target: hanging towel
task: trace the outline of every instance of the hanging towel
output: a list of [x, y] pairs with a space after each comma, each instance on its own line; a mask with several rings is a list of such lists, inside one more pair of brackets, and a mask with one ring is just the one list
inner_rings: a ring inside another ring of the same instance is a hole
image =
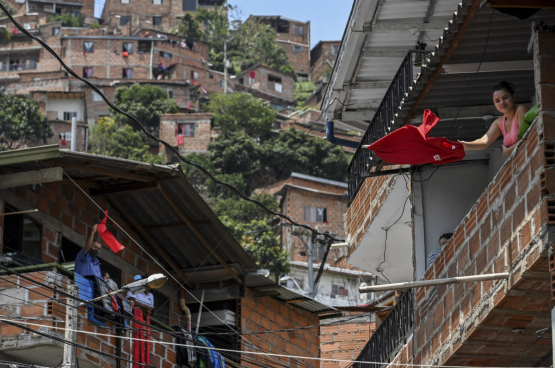
[[255, 76], [256, 74], [254, 70], [250, 70], [252, 71], [249, 71], [249, 76], [251, 79], [255, 79]]
[[418, 165], [432, 163], [436, 165], [463, 160], [465, 156], [464, 148], [461, 143], [451, 141], [443, 137], [439, 138], [428, 137], [428, 135], [432, 128], [439, 122], [439, 118], [433, 114], [430, 110], [425, 110], [422, 124], [418, 127], [410, 125], [401, 128], [389, 134], [372, 144], [364, 147], [374, 151], [375, 155], [390, 164], [401, 164]]
[[183, 135], [181, 134], [178, 135], [177, 144], [178, 146], [182, 145], [184, 142]]
[[123, 245], [119, 243], [112, 233], [107, 230], [105, 225], [108, 218], [108, 211], [105, 211], [105, 217], [101, 223], [97, 227], [98, 232], [101, 237], [114, 253], [116, 253], [126, 248]]

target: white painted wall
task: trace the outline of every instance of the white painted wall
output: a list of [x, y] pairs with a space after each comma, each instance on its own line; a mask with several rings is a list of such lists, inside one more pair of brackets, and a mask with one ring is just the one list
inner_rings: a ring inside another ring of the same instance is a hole
[[85, 105], [84, 100], [80, 99], [60, 99], [48, 98], [46, 102], [46, 111], [57, 111], [57, 117], [59, 120], [63, 120], [64, 112], [77, 112], [77, 121], [84, 121], [84, 115]]
[[488, 164], [482, 164], [466, 166], [440, 167], [433, 173], [436, 168], [431, 168], [420, 171], [414, 175], [412, 184], [414, 193], [415, 211], [413, 221], [414, 260], [416, 264], [416, 279], [420, 279], [425, 271], [425, 263], [428, 254], [439, 247], [439, 237], [444, 233], [453, 233], [480, 197], [506, 160], [498, 146], [493, 143], [494, 148], [479, 152], [472, 152], [467, 155], [467, 159], [489, 159]]

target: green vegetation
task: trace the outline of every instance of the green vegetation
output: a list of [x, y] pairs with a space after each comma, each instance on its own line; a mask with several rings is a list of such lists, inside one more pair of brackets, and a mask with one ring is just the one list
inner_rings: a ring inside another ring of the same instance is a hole
[[27, 96], [17, 96], [13, 94], [0, 94], [0, 151], [18, 149], [23, 147], [27, 144], [42, 140], [45, 144], [47, 139], [53, 136], [53, 132], [45, 116], [40, 113], [38, 101], [33, 100]]
[[302, 82], [296, 82], [294, 88], [294, 96], [297, 108], [298, 109], [303, 109], [303, 105], [306, 100], [310, 97], [317, 87], [313, 82], [306, 81]]
[[[4, 6], [8, 11], [10, 15], [14, 15], [17, 13], [17, 9], [9, 4], [3, 3]], [[4, 18], [5, 16], [5, 12], [2, 10], [0, 10], [0, 18]]]
[[[160, 87], [148, 84], [142, 85], [137, 83], [129, 87], [121, 87], [117, 88], [115, 93], [116, 101], [116, 106], [122, 110], [132, 115], [148, 128], [159, 128], [160, 114], [171, 113], [177, 113], [179, 110], [177, 103]], [[140, 129], [134, 122], [122, 114], [113, 111], [114, 119], [120, 123], [129, 124], [136, 129]]]
[[[293, 171], [335, 180], [345, 180], [347, 161], [342, 149], [316, 137], [304, 139], [305, 134], [292, 128], [279, 134], [272, 132], [276, 112], [249, 94], [232, 93], [227, 95], [220, 94], [212, 95], [206, 109], [213, 114], [215, 128], [219, 129], [219, 135], [209, 144], [209, 155], [191, 154], [186, 158], [203, 166], [218, 179], [236, 187], [245, 195], [259, 200], [274, 211], [279, 211], [279, 205], [274, 197], [266, 194], [259, 197], [253, 189], [266, 186], [275, 175], [278, 181], [287, 178]], [[269, 269], [274, 276], [289, 272], [288, 256], [286, 252], [280, 249], [279, 235], [272, 228], [275, 218], [258, 206], [242, 199], [230, 189], [214, 182], [198, 170], [189, 165], [181, 165], [188, 179], [200, 193], [207, 197], [215, 212], [240, 241], [242, 245], [261, 268]], [[300, 144], [297, 153], [281, 168], [285, 161]]]
[[145, 162], [152, 163], [162, 164], [164, 160], [162, 155], [154, 155], [148, 152], [149, 148], [140, 132], [134, 131], [129, 125], [119, 126], [111, 117], [102, 117], [92, 129], [89, 144], [91, 153], [95, 154]]
[[84, 18], [80, 16], [76, 16], [71, 13], [65, 11], [61, 14], [57, 14], [47, 20], [47, 23], [59, 21], [61, 21], [61, 25], [64, 27], [83, 27], [84, 23]]

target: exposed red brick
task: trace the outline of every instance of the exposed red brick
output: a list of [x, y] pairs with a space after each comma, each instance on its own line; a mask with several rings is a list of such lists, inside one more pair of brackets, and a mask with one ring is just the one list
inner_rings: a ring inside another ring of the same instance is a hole
[[510, 217], [505, 220], [505, 221], [501, 227], [500, 232], [501, 247], [502, 246], [503, 246], [508, 242], [511, 237], [512, 233], [511, 227], [512, 223], [512, 221], [511, 217]]
[[518, 228], [524, 220], [525, 214], [525, 202], [523, 199], [515, 208], [513, 212], [513, 229], [518, 229]]

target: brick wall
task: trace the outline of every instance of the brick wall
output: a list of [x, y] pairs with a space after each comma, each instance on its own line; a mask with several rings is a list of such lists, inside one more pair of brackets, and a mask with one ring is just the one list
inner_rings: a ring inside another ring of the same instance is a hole
[[[269, 297], [254, 298], [252, 290], [248, 289], [245, 298], [241, 299], [241, 326], [244, 333], [276, 330], [285, 328], [289, 329], [306, 327], [319, 324], [319, 316], [298, 308], [292, 304], [288, 304]], [[317, 328], [299, 330], [292, 332], [287, 332], [250, 335], [244, 335], [245, 339], [263, 351], [278, 354], [284, 354], [300, 356], [319, 357], [320, 340]], [[275, 358], [258, 357], [263, 365], [277, 366], [276, 361], [288, 367], [319, 367], [320, 362], [316, 360], [301, 360], [285, 358]], [[241, 349], [247, 351], [259, 351], [242, 342]], [[242, 360], [241, 365], [248, 367], [256, 366]]]
[[[236, 77], [238, 80], [243, 79], [243, 84], [239, 83], [236, 84], [236, 88], [242, 89], [246, 88], [249, 89], [253, 89], [261, 92], [267, 96], [267, 98], [262, 98], [269, 100], [276, 98], [280, 100], [284, 100], [290, 103], [294, 102], [294, 81], [293, 77], [287, 74], [264, 67], [260, 66], [254, 69], [255, 73], [254, 83], [248, 85], [248, 80], [249, 72], [244, 72]], [[275, 92], [274, 82], [269, 82], [267, 78], [271, 75], [281, 78], [282, 82], [282, 92]]]
[[327, 71], [333, 68], [337, 55], [334, 50], [334, 46], [338, 48], [342, 41], [333, 41], [327, 42], [321, 41], [318, 46], [314, 48], [311, 52], [311, 56], [310, 79], [313, 82], [319, 82]]
[[[165, 114], [160, 116], [160, 138], [177, 147], [177, 138], [175, 134], [176, 125], [186, 123], [194, 123], [194, 136], [183, 136], [183, 144], [178, 147], [181, 153], [186, 154], [195, 152], [198, 153], [208, 153], [208, 146], [210, 142], [211, 134], [211, 113], [198, 113], [194, 114]], [[165, 146], [160, 143], [160, 152], [165, 152]], [[171, 155], [166, 158], [170, 159], [172, 155]]]
[[[351, 321], [341, 322], [328, 326], [324, 326], [320, 327], [321, 357], [325, 359], [331, 359], [352, 360], [356, 359], [376, 329], [377, 325], [374, 319], [376, 315], [372, 315], [373, 318], [369, 317], [363, 317], [355, 319]], [[322, 361], [321, 368], [342, 368], [347, 367], [351, 363], [333, 361]], [[334, 319], [325, 319], [322, 323], [330, 324], [334, 323]], [[341, 317], [337, 320], [341, 321], [345, 317]]]

